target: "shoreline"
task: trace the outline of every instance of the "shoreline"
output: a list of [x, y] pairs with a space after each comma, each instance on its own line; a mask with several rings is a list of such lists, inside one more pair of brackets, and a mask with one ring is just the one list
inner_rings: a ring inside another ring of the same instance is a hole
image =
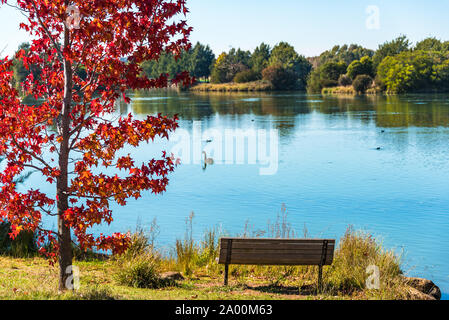
[[[51, 266], [45, 258], [25, 252], [23, 256], [0, 255], [0, 278], [8, 279], [0, 288], [0, 299], [104, 299], [125, 300], [129, 299], [234, 300], [246, 299], [263, 300], [269, 299], [284, 300], [324, 299], [335, 300], [440, 300], [442, 295], [438, 286], [430, 280], [405, 276], [401, 268], [402, 260], [394, 251], [385, 248], [369, 234], [349, 228], [339, 240], [333, 256], [332, 264], [323, 268], [324, 274], [322, 291], [317, 294], [317, 266], [270, 266], [230, 265], [230, 286], [223, 286], [223, 265], [219, 265], [216, 259], [220, 256], [220, 238], [226, 236], [213, 229], [205, 232], [203, 240], [195, 240], [189, 236], [193, 230], [187, 226], [185, 239], [178, 239], [172, 249], [172, 254], [166, 255], [165, 249], [154, 246], [154, 230], [146, 231], [138, 228], [131, 236], [131, 245], [123, 255], [118, 256], [95, 253], [91, 251], [84, 252], [74, 248], [74, 266], [78, 267], [80, 272], [80, 291], [57, 293], [57, 265]], [[376, 273], [368, 272], [372, 266], [377, 267], [380, 277], [375, 287], [370, 288]]]
[[250, 82], [244, 83], [225, 83], [221, 84], [205, 83], [197, 84], [187, 89], [187, 91], [194, 92], [272, 92], [273, 88], [270, 82], [261, 80], [259, 81]]

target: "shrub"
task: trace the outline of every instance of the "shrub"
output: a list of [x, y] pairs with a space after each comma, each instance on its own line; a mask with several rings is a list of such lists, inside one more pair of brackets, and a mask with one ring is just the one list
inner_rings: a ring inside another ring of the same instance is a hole
[[405, 293], [402, 289], [402, 284], [400, 264], [400, 257], [396, 255], [393, 251], [385, 251], [376, 241], [372, 236], [362, 232], [354, 232], [352, 228], [348, 228], [344, 237], [340, 239], [339, 245], [335, 253], [335, 257], [332, 265], [329, 270], [329, 289], [346, 294], [351, 294], [357, 291], [362, 291], [366, 289], [367, 271], [367, 267], [371, 265], [378, 267], [380, 272], [381, 279], [380, 283], [381, 287], [379, 292], [372, 292], [372, 294], [378, 295], [386, 295], [392, 298]]
[[352, 85], [352, 79], [347, 75], [344, 74], [340, 75], [338, 82], [340, 86], [346, 86], [344, 87]]
[[245, 83], [255, 81], [259, 78], [258, 77], [257, 73], [252, 70], [246, 70], [244, 71], [238, 72], [235, 76], [233, 80], [236, 83]]
[[372, 84], [373, 81], [371, 77], [367, 75], [358, 75], [353, 82], [353, 84], [354, 90], [358, 93], [362, 93], [363, 95]]
[[193, 272], [194, 265], [198, 255], [198, 248], [193, 239], [193, 223], [194, 213], [192, 212], [186, 220], [186, 231], [184, 240], [176, 240], [176, 249], [177, 263], [181, 268], [183, 272], [187, 275], [191, 275]]
[[232, 81], [237, 73], [247, 70], [248, 68], [246, 65], [234, 59], [229, 55], [223, 52], [217, 59], [212, 69], [211, 74], [211, 83], [227, 83]]
[[2, 222], [0, 225], [0, 254], [13, 256], [19, 258], [31, 257], [37, 254], [38, 250], [36, 242], [36, 236], [34, 232], [28, 231], [24, 231], [20, 232], [18, 236], [14, 240], [10, 238], [9, 233], [11, 233], [11, 224], [8, 222]]
[[119, 298], [120, 297], [115, 296], [110, 288], [106, 287], [100, 287], [97, 285], [94, 287], [88, 287], [88, 288], [76, 293], [75, 295], [70, 297], [70, 299], [89, 300], [97, 301], [104, 300], [118, 300]]
[[338, 82], [334, 80], [328, 79], [321, 79], [320, 82], [321, 87], [324, 88], [334, 87], [338, 86]]
[[173, 285], [172, 281], [168, 279], [162, 279], [159, 272], [161, 263], [161, 258], [154, 248], [154, 242], [159, 230], [155, 219], [151, 224], [149, 232], [145, 232], [142, 228], [138, 227], [135, 232], [131, 235], [131, 243], [126, 252], [122, 255], [116, 258], [115, 262], [118, 268], [115, 277], [119, 284], [137, 288], [150, 288], [155, 289], [168, 286]]
[[354, 79], [359, 75], [368, 75], [371, 77], [375, 76], [374, 75], [374, 71], [373, 62], [371, 58], [367, 56], [360, 59], [360, 61], [358, 60], [352, 62], [348, 67], [347, 72], [348, 76], [352, 79]]
[[262, 75], [263, 79], [271, 82], [275, 90], [291, 90], [297, 88], [298, 77], [294, 72], [277, 65], [274, 66], [270, 66], [266, 68], [262, 71]]
[[343, 62], [328, 62], [320, 66], [320, 78], [323, 79], [338, 81], [339, 77], [341, 74], [345, 74], [347, 70], [347, 65]]
[[220, 232], [216, 229], [218, 228], [208, 229], [205, 233], [203, 241], [201, 243], [200, 247], [197, 247], [199, 252], [197, 254], [196, 264], [200, 267], [205, 267], [209, 272], [216, 270], [221, 267], [216, 263], [216, 258], [218, 258], [220, 249], [219, 242], [219, 236]]
[[149, 254], [145, 254], [131, 259], [119, 259], [119, 270], [116, 274], [116, 279], [119, 284], [136, 288], [143, 288], [156, 289], [170, 285], [160, 277], [157, 258]]

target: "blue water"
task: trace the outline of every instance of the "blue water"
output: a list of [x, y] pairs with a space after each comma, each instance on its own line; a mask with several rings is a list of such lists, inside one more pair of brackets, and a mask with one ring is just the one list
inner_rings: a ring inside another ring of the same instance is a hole
[[[136, 93], [131, 105], [120, 104], [120, 113], [131, 112], [139, 117], [160, 112], [168, 115], [179, 114], [181, 128], [191, 135], [200, 124], [202, 132], [212, 128], [221, 134], [227, 129], [274, 130], [278, 133], [277, 154], [277, 171], [272, 175], [261, 175], [261, 168], [268, 166], [260, 162], [248, 163], [249, 153], [245, 154], [244, 164], [228, 163], [217, 157], [214, 166], [184, 162], [170, 177], [171, 181], [166, 193], [156, 196], [148, 194], [136, 201], [131, 200], [126, 207], [113, 206], [115, 220], [111, 226], [96, 228], [97, 232], [110, 232], [134, 230], [138, 224], [146, 228], [155, 217], [160, 228], [157, 244], [169, 247], [185, 234], [185, 219], [194, 211], [194, 237], [199, 240], [206, 229], [217, 226], [230, 235], [242, 233], [246, 222], [255, 230], [266, 228], [268, 220], [274, 221], [284, 203], [288, 214], [288, 220], [300, 237], [306, 225], [309, 236], [340, 239], [349, 225], [372, 233], [388, 247], [403, 253], [403, 269], [409, 275], [432, 279], [442, 290], [447, 300], [449, 292], [449, 143], [449, 96], [437, 95], [423, 95], [392, 97], [359, 97], [336, 98], [292, 93], [278, 94], [148, 94]], [[147, 160], [163, 149], [171, 150], [176, 143], [159, 142], [155, 145], [148, 145], [129, 150], [138, 161]], [[200, 152], [211, 147], [207, 134], [192, 142], [190, 154], [193, 158], [201, 158]], [[29, 183], [36, 183], [37, 177], [32, 177]]]

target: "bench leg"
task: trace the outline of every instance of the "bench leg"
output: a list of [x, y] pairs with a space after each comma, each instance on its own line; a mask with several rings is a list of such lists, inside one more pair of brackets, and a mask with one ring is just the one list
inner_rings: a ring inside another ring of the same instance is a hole
[[322, 289], [322, 266], [320, 265], [319, 264], [318, 280], [318, 284], [317, 293], [320, 293]]
[[224, 279], [224, 286], [227, 286], [228, 284], [228, 279], [229, 265], [227, 264], [225, 264]]

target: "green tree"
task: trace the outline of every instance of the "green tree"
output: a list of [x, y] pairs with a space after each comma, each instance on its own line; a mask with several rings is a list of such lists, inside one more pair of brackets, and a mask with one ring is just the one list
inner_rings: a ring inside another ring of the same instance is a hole
[[239, 47], [238, 49], [232, 48], [227, 55], [227, 62], [231, 65], [242, 65], [249, 69], [250, 67], [251, 69], [251, 52], [242, 50]]
[[190, 64], [189, 70], [187, 70], [191, 72], [191, 75], [197, 78], [209, 78], [211, 71], [211, 67], [215, 59], [215, 55], [208, 45], [205, 46], [198, 42], [193, 49], [191, 53], [189, 64]]
[[405, 35], [403, 35], [391, 41], [387, 42], [380, 45], [373, 58], [374, 69], [376, 69], [383, 60], [384, 59], [389, 56], [394, 56], [399, 54], [410, 49], [410, 42]]
[[354, 90], [358, 93], [364, 94], [371, 85], [372, 85], [373, 81], [371, 77], [367, 75], [363, 74], [361, 75], [359, 75], [354, 79], [353, 84]]
[[255, 49], [251, 56], [251, 60], [252, 70], [258, 74], [261, 74], [262, 70], [266, 68], [269, 64], [269, 60], [271, 56], [271, 50], [270, 46], [264, 43], [263, 43]]
[[298, 82], [297, 76], [295, 72], [280, 65], [272, 65], [263, 70], [262, 73], [263, 79], [270, 81], [273, 86], [275, 90], [292, 90], [297, 89], [297, 80]]
[[323, 88], [328, 87], [333, 87], [337, 86], [340, 75], [345, 74], [347, 69], [347, 65], [342, 61], [338, 62], [330, 61], [323, 64], [319, 67], [313, 70], [309, 77], [307, 83], [307, 91], [311, 93], [317, 93], [321, 92]]
[[338, 81], [340, 75], [345, 74], [347, 70], [347, 65], [343, 62], [335, 62], [331, 61], [324, 64], [320, 67], [320, 79], [323, 80], [325, 79], [334, 81]]
[[273, 48], [269, 62], [269, 66], [276, 66], [281, 67], [285, 70], [291, 71], [296, 75], [297, 79], [297, 89], [305, 89], [307, 83], [307, 79], [311, 71], [312, 67], [309, 61], [303, 56], [298, 54], [293, 47], [289, 44], [285, 42], [281, 42]]
[[414, 92], [444, 91], [447, 86], [445, 82], [447, 78], [448, 59], [444, 53], [435, 51], [420, 51], [404, 52], [396, 56], [391, 56], [384, 59], [378, 67], [378, 78], [386, 87], [387, 91], [395, 93]]
[[344, 74], [343, 74], [339, 76], [338, 84], [341, 86], [350, 86], [352, 84], [352, 80], [348, 75]]
[[414, 85], [414, 79], [416, 76], [416, 70], [413, 65], [400, 61], [394, 57], [388, 55], [381, 63], [378, 68], [378, 77], [382, 84], [388, 92], [393, 93], [404, 93], [411, 90]]
[[320, 55], [318, 63], [318, 67], [328, 62], [343, 62], [347, 65], [351, 64], [354, 60], [360, 60], [362, 57], [367, 56], [371, 57], [374, 55], [374, 51], [355, 44], [350, 44], [352, 45], [335, 46], [330, 50], [325, 51]]
[[323, 87], [321, 82], [320, 79], [320, 68], [315, 68], [310, 74], [307, 81], [307, 92], [312, 93], [320, 93]]
[[358, 60], [356, 60], [351, 63], [348, 67], [347, 72], [348, 76], [352, 79], [354, 79], [359, 75], [367, 75], [371, 77], [374, 77], [375, 71], [374, 73], [373, 61], [370, 57], [366, 56]]
[[230, 51], [232, 55], [226, 53], [222, 53], [217, 59], [213, 67], [211, 75], [211, 83], [226, 83], [231, 82], [238, 73], [243, 71], [248, 70], [248, 66], [236, 57], [242, 58], [242, 52], [239, 48], [240, 52], [233, 50]]
[[234, 78], [233, 81], [236, 83], [245, 83], [254, 81], [258, 80], [258, 74], [254, 71], [250, 69], [249, 69], [237, 73]]
[[429, 37], [417, 43], [415, 47], [415, 50], [432, 51], [443, 51], [443, 43], [439, 40], [433, 37]]
[[440, 91], [447, 92], [449, 91], [449, 59], [447, 59], [440, 64], [432, 66], [432, 74], [431, 78], [432, 80], [435, 84], [436, 89]]

